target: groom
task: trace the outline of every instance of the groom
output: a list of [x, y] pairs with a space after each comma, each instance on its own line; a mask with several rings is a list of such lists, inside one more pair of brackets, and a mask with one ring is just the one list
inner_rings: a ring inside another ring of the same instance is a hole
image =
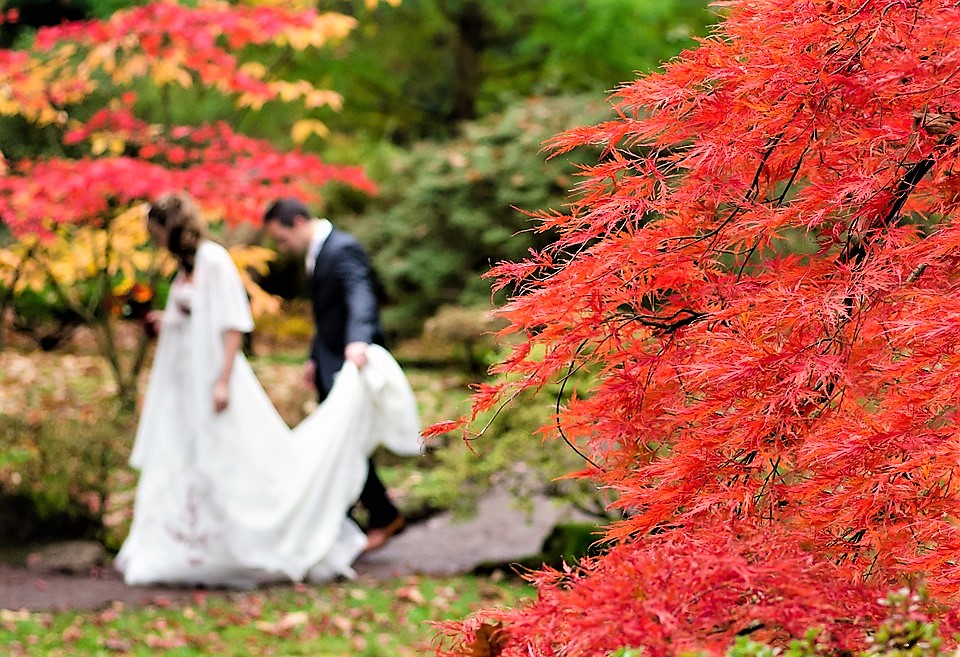
[[[316, 388], [319, 401], [323, 401], [331, 390], [335, 375], [348, 359], [359, 368], [365, 367], [367, 360], [366, 351], [369, 344], [383, 345], [384, 340], [371, 270], [366, 253], [355, 238], [333, 227], [327, 219], [315, 219], [305, 205], [297, 198], [287, 197], [274, 201], [267, 209], [263, 218], [264, 226], [280, 251], [304, 256], [316, 330], [304, 374], [304, 382]], [[371, 459], [367, 478], [359, 501], [369, 514], [367, 531], [368, 551], [380, 547], [405, 527], [405, 520], [389, 498]]]

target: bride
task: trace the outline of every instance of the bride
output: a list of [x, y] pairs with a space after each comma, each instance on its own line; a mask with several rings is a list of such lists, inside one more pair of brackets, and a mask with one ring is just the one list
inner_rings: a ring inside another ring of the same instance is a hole
[[379, 443], [400, 454], [419, 454], [419, 419], [413, 394], [399, 366], [385, 349], [371, 345], [368, 364], [361, 370], [347, 362], [327, 399], [292, 431], [279, 415], [240, 351], [243, 334], [254, 328], [246, 294], [235, 266], [225, 248], [204, 237], [200, 211], [186, 194], [166, 194], [149, 207], [147, 226], [153, 240], [173, 253], [179, 265], [161, 321], [160, 335], [130, 463], [140, 471], [132, 527], [115, 561], [129, 585], [163, 583], [249, 588], [270, 581], [320, 581], [338, 576], [353, 576], [352, 563], [366, 547], [366, 536], [347, 514], [363, 488], [369, 455]]

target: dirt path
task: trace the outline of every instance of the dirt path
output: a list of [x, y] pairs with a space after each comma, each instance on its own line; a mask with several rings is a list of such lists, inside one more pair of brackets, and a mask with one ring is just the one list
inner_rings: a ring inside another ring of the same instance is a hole
[[[440, 576], [472, 572], [479, 565], [490, 563], [508, 563], [537, 553], [552, 528], [567, 512], [546, 499], [534, 499], [533, 512], [528, 514], [515, 508], [510, 497], [504, 493], [495, 493], [480, 501], [477, 515], [467, 521], [455, 521], [448, 515], [440, 515], [409, 527], [380, 550], [361, 557], [354, 566], [360, 578], [378, 580], [417, 574]], [[95, 568], [85, 575], [41, 574], [20, 566], [0, 565], [0, 609], [42, 611], [74, 609], [89, 610], [106, 607], [112, 602], [120, 602], [128, 606], [176, 604], [190, 600], [196, 592], [192, 589], [161, 587], [131, 587], [124, 584], [119, 574], [111, 568]]]

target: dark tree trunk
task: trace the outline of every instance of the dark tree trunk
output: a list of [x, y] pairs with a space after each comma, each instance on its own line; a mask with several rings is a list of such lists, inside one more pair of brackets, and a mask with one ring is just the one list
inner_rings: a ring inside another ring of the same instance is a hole
[[453, 102], [451, 119], [455, 121], [474, 119], [477, 115], [476, 107], [478, 92], [481, 82], [481, 57], [486, 44], [486, 36], [488, 21], [480, 2], [470, 1], [463, 4], [458, 11], [448, 14], [456, 30], [454, 47], [455, 65], [455, 78], [453, 82]]

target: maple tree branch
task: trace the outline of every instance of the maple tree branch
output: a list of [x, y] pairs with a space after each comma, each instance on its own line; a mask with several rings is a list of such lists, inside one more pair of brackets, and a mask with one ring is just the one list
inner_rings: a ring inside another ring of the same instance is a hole
[[754, 177], [745, 196], [749, 200], [755, 200], [759, 193], [759, 180], [765, 165], [773, 154], [783, 138], [785, 133], [781, 132], [770, 139], [769, 145], [756, 169]]
[[[756, 169], [753, 178], [744, 195], [744, 200], [748, 202], [755, 201], [759, 193], [759, 184], [763, 169], [776, 150], [786, 133], [782, 132], [771, 137]], [[714, 240], [706, 250], [713, 251], [717, 240], [723, 229], [730, 224], [741, 214], [746, 210], [740, 205], [736, 203], [727, 217], [714, 229], [700, 235], [668, 237], [665, 241], [688, 241], [692, 244], [710, 239]], [[809, 143], [801, 155], [787, 187], [780, 198], [781, 201], [795, 178], [799, 169], [803, 156], [809, 148]], [[799, 112], [799, 108], [794, 112], [794, 116]]]
[[[922, 158], [911, 166], [898, 182], [892, 193], [892, 199], [886, 211], [874, 227], [866, 229], [860, 239], [853, 234], [852, 230], [848, 232], [847, 241], [838, 259], [841, 264], [851, 264], [854, 269], [859, 269], [863, 264], [867, 256], [867, 247], [872, 237], [898, 223], [903, 208], [910, 195], [919, 183], [930, 171], [936, 163], [935, 153]], [[941, 148], [953, 145], [956, 141], [956, 135], [953, 130], [957, 123], [957, 117], [952, 114], [948, 115], [925, 112], [913, 118], [917, 127], [925, 129], [928, 133], [940, 136], [936, 147]], [[847, 311], [846, 317], [840, 321], [832, 338], [837, 341], [840, 333], [854, 318], [854, 297], [850, 295], [844, 300]], [[920, 264], [907, 277], [905, 283], [910, 284], [916, 281], [927, 268], [927, 264]], [[826, 392], [831, 395], [832, 382]]]
[[895, 222], [909, 196], [923, 177], [930, 171], [935, 163], [935, 158], [932, 156], [927, 156], [915, 164], [905, 175], [898, 184], [894, 194], [894, 199], [887, 213], [881, 220], [882, 226], [890, 226]]
[[778, 207], [782, 205], [789, 191], [792, 187], [799, 173], [804, 159], [810, 148], [812, 143], [816, 138], [816, 130], [813, 130], [811, 134], [810, 142], [806, 145], [798, 158], [790, 177], [787, 181], [781, 194], [776, 198], [775, 203]]
[[[764, 497], [768, 495], [768, 488], [771, 484], [771, 480], [779, 479], [783, 482], [783, 476], [779, 471], [780, 465], [782, 458], [782, 454], [778, 454], [775, 461], [772, 457], [768, 460], [772, 469], [764, 476], [760, 488], [754, 493], [753, 500], [755, 505], [759, 507]], [[776, 501], [772, 500], [768, 506], [769, 510], [768, 520], [772, 522]], [[751, 453], [756, 454], [756, 452]]]
[[634, 314], [626, 316], [629, 321], [634, 321], [644, 326], [659, 329], [665, 332], [670, 333], [674, 332], [683, 327], [691, 324], [708, 316], [707, 314], [687, 308], [683, 308], [664, 318], [653, 315], [640, 315]]
[[[100, 325], [96, 313], [84, 304], [74, 302], [66, 292], [63, 287], [47, 266], [43, 265], [47, 278], [48, 283], [60, 302], [85, 320], [84, 321], [95, 326]], [[94, 330], [93, 334], [102, 354], [109, 363], [114, 379], [118, 386], [123, 387], [122, 366], [116, 348], [101, 331]]]
[[464, 442], [471, 451], [474, 451], [470, 444], [473, 440], [477, 440], [483, 437], [490, 428], [495, 420], [520, 394], [520, 390], [515, 390], [509, 397], [499, 403], [493, 414], [479, 431], [476, 432], [473, 437], [468, 438], [464, 437]]
[[[567, 374], [561, 380], [560, 388], [556, 396], [555, 405], [555, 425], [559, 434], [564, 441], [575, 453], [592, 466], [599, 471], [602, 471], [599, 465], [582, 452], [568, 437], [564, 431], [560, 422], [561, 401], [566, 384], [569, 380], [575, 370], [574, 365], [575, 361], [572, 358], [568, 366]], [[579, 354], [587, 344], [587, 340], [583, 340], [577, 348], [574, 355]], [[575, 369], [579, 369], [579, 364]]]
[[915, 282], [922, 274], [926, 269], [928, 265], [926, 264], [921, 264], [915, 268], [907, 278], [905, 283], [909, 284]]
[[[855, 266], [861, 264], [866, 256], [866, 244], [870, 234], [892, 226], [898, 221], [902, 210], [910, 195], [919, 183], [930, 172], [937, 160], [933, 153], [922, 158], [911, 166], [909, 170], [901, 177], [892, 193], [893, 198], [884, 215], [879, 219], [877, 226], [866, 230], [862, 238], [857, 240], [852, 234], [848, 238], [848, 242], [840, 256], [840, 263], [851, 263]], [[915, 123], [930, 133], [941, 137], [936, 144], [938, 148], [953, 145], [956, 141], [956, 135], [952, 131], [957, 122], [956, 116], [933, 113], [925, 113], [915, 117]]]
[[758, 248], [762, 237], [758, 235], [750, 249], [747, 251], [739, 270], [736, 279], [738, 283], [739, 283], [748, 265], [750, 259], [754, 254]]

